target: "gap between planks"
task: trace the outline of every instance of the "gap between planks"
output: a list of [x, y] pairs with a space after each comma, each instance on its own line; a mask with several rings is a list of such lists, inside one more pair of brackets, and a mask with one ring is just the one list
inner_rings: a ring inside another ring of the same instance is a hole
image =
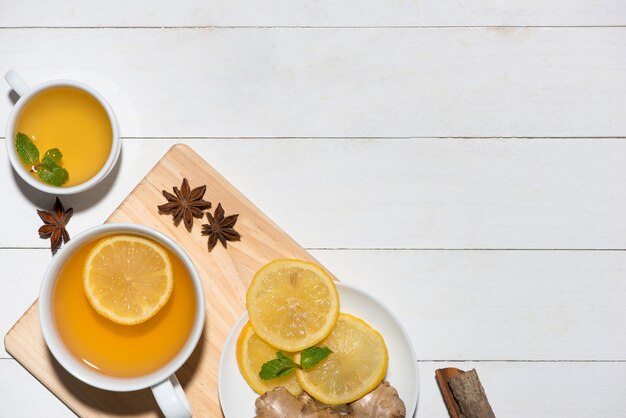
[[[187, 141], [247, 141], [251, 140], [264, 141], [298, 140], [305, 141], [351, 141], [355, 140], [364, 141], [389, 140], [405, 141], [418, 140], [469, 140], [494, 141], [509, 140], [513, 141], [520, 140], [534, 141], [549, 140], [625, 140], [626, 136], [526, 136], [431, 136], [373, 136], [369, 137], [365, 136], [317, 136], [232, 136], [230, 137], [224, 136], [127, 136], [120, 138], [123, 140], [143, 140], [166, 141], [182, 140]], [[6, 137], [0, 135], [0, 141], [6, 140]]]
[[362, 26], [356, 25], [352, 26], [348, 25], [329, 26], [319, 25], [195, 25], [161, 26], [148, 25], [144, 26], [6, 26], [0, 27], [0, 30], [6, 29], [13, 30], [43, 29], [60, 30], [91, 29], [115, 29], [124, 30], [128, 29], [139, 30], [163, 30], [196, 29], [200, 30], [207, 29], [300, 29], [308, 30], [313, 29], [371, 29], [375, 30], [380, 29], [452, 29], [494, 29], [503, 28], [507, 29], [526, 28], [551, 29], [574, 29], [579, 28], [583, 29], [606, 28], [625, 28], [626, 25], [368, 25]]

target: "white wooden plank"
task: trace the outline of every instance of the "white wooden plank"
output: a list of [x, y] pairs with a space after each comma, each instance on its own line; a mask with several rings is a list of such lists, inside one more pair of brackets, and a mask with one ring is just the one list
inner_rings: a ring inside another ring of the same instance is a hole
[[42, 2], [35, 0], [23, 0], [5, 5], [0, 16], [0, 26], [199, 26], [395, 26], [434, 26], [451, 25], [455, 26], [538, 25], [623, 25], [626, 21], [626, 10], [623, 3], [618, 0], [572, 0], [568, 1], [516, 0], [509, 1], [485, 0], [466, 1], [458, 0], [421, 1], [404, 1], [346, 0], [339, 2], [331, 0], [298, 0], [288, 1], [272, 0], [251, 2], [242, 0], [193, 0], [165, 1], [135, 0], [131, 2], [120, 0], [103, 2], [95, 0], [74, 0]]
[[519, 418], [551, 418], [558, 417], [579, 418], [620, 416], [626, 409], [626, 386], [623, 381], [626, 370], [626, 363], [526, 363], [492, 362], [482, 363], [423, 362], [419, 364], [420, 374], [420, 391], [417, 418], [449, 418], [434, 378], [434, 371], [439, 368], [456, 367], [465, 370], [476, 368], [496, 417]]
[[[626, 172], [623, 168], [626, 154], [626, 140], [463, 140], [441, 139], [381, 140], [186, 140], [191, 146], [302, 245], [309, 248], [419, 248], [626, 249], [626, 222], [620, 222], [626, 212]], [[102, 186], [87, 194], [65, 197], [61, 200], [76, 210], [68, 229], [74, 234], [104, 221], [154, 164], [176, 140], [125, 140], [119, 172]], [[16, 179], [6, 163], [0, 171], [0, 192], [7, 198], [0, 207], [0, 216], [5, 220], [0, 238], [0, 247], [40, 247], [48, 244], [36, 235], [40, 222], [34, 208], [50, 208], [55, 197], [38, 194]], [[0, 143], [0, 161], [7, 161], [4, 143]]]
[[77, 417], [65, 405], [14, 360], [2, 359], [0, 363], [0, 417], [38, 418], [41, 417], [52, 418], [72, 418]]
[[[546, 251], [397, 251], [313, 250], [313, 255], [345, 282], [353, 284], [375, 295], [393, 309], [412, 337], [420, 360], [626, 360], [626, 335], [613, 331], [621, 328], [626, 318], [626, 307], [623, 302], [626, 295], [626, 252]], [[40, 280], [49, 260], [48, 250], [0, 250], [0, 265], [7, 266], [0, 285], [0, 333], [4, 334], [37, 296]], [[0, 357], [8, 357], [3, 350]], [[24, 272], [25, 262], [30, 267]]]
[[412, 336], [419, 360], [625, 360], [626, 334], [614, 331], [621, 329], [626, 318], [626, 307], [623, 302], [626, 295], [626, 252], [540, 251], [313, 251], [316, 257], [343, 281], [356, 285], [374, 295], [391, 307]]
[[[3, 268], [0, 277], [0, 336], [4, 341], [4, 336], [14, 324], [31, 305], [38, 296], [41, 280], [51, 257], [49, 250], [15, 249], [1, 249], [0, 254], [0, 261]], [[0, 348], [0, 359], [10, 357], [2, 344]], [[0, 417], [5, 416], [0, 411]], [[2, 391], [0, 388], [0, 400]]]
[[[246, 29], [104, 29], [98, 30], [12, 29], [0, 30], [0, 68], [15, 68], [32, 84], [59, 77], [80, 79], [100, 90], [111, 102], [118, 115], [124, 136], [294, 137], [557, 136], [624, 136], [626, 132], [626, 107], [622, 106], [626, 90], [622, 75], [626, 66], [626, 28], [553, 29], [537, 28], [486, 28], [274, 29], [250, 28]], [[0, 103], [0, 119], [5, 121], [12, 106], [7, 85]]]
[[[499, 416], [515, 418], [549, 418], [564, 416], [571, 418], [606, 417], [618, 414], [626, 409], [624, 377], [626, 373], [626, 363], [551, 363], [465, 362], [461, 363], [445, 362], [420, 362], [420, 389], [417, 418], [448, 418], [447, 413], [434, 379], [434, 369], [445, 367], [458, 367], [465, 370], [476, 368], [495, 413]], [[13, 360], [0, 360], [0, 412], [0, 416], [31, 418], [46, 416], [51, 418], [75, 416], [62, 403]]]

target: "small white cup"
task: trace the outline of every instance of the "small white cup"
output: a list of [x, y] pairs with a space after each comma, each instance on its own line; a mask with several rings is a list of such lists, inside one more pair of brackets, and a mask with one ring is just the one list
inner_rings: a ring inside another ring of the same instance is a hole
[[[112, 109], [103, 97], [94, 89], [80, 82], [71, 80], [54, 80], [42, 83], [32, 88], [27, 85], [17, 72], [11, 70], [5, 74], [5, 79], [12, 88], [20, 97], [9, 117], [6, 130], [6, 139], [7, 153], [13, 168], [23, 180], [33, 187], [43, 192], [59, 195], [75, 194], [89, 189], [102, 181], [112, 170], [120, 154], [121, 144], [118, 125]], [[96, 175], [81, 184], [68, 187], [59, 187], [46, 184], [32, 177], [22, 164], [15, 148], [15, 125], [19, 115], [28, 102], [42, 92], [49, 89], [59, 87], [72, 87], [82, 90], [98, 100], [106, 111], [110, 121], [112, 130], [112, 140], [110, 153], [104, 165]]]
[[[191, 418], [191, 407], [174, 373], [183, 365], [193, 352], [201, 336], [205, 319], [205, 306], [203, 290], [199, 275], [191, 260], [181, 247], [171, 239], [160, 232], [146, 226], [124, 223], [110, 223], [97, 226], [87, 230], [75, 237], [54, 256], [44, 275], [39, 297], [39, 318], [45, 341], [50, 351], [63, 368], [76, 378], [92, 386], [106, 390], [124, 392], [150, 388], [158, 404], [166, 418]], [[60, 337], [54, 324], [52, 306], [52, 296], [58, 274], [70, 256], [77, 250], [92, 240], [115, 234], [129, 234], [141, 235], [153, 239], [171, 250], [183, 263], [189, 272], [195, 290], [196, 304], [196, 311], [191, 333], [183, 347], [175, 358], [158, 370], [147, 375], [129, 378], [116, 378], [99, 373], [89, 368], [72, 356]]]

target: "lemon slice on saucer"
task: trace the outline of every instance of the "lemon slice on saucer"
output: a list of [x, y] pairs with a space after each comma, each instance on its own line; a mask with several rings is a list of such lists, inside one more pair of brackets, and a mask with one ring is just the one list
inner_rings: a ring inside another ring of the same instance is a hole
[[[374, 389], [382, 380], [386, 373], [388, 365], [388, 352], [382, 336], [364, 321], [352, 315], [341, 313], [335, 326], [330, 334], [317, 345], [329, 347], [333, 351], [326, 359], [310, 369], [296, 369], [296, 375], [301, 387], [314, 398], [326, 404], [339, 404], [348, 403], [359, 399]], [[294, 361], [300, 363], [299, 353]]]
[[[269, 380], [264, 380], [260, 378], [259, 373], [263, 364], [276, 358], [276, 354], [279, 350], [256, 336], [249, 322], [248, 322], [242, 330], [238, 338], [236, 348], [236, 353], [237, 361], [240, 371], [245, 379], [255, 392], [262, 394], [278, 386], [282, 386], [295, 396], [298, 396], [302, 391], [294, 373], [284, 376]], [[285, 353], [288, 357], [293, 358], [293, 354]]]
[[313, 263], [299, 260], [279, 259], [264, 266], [256, 273], [248, 289], [246, 297], [246, 305], [250, 318], [250, 322], [255, 334], [272, 346], [288, 352], [296, 352], [312, 346], [327, 336], [335, 324], [339, 311], [339, 298], [336, 287], [331, 277], [320, 267]]

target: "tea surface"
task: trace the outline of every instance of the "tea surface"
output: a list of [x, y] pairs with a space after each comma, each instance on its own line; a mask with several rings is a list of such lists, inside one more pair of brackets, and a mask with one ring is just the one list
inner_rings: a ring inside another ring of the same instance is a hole
[[123, 325], [115, 323], [96, 312], [88, 301], [83, 288], [83, 268], [89, 252], [99, 240], [95, 240], [76, 251], [69, 259], [60, 272], [55, 286], [52, 299], [54, 322], [61, 338], [74, 357], [87, 366], [109, 376], [122, 377], [136, 377], [153, 372], [172, 360], [185, 344], [193, 326], [196, 308], [194, 287], [185, 267], [176, 255], [168, 251], [172, 263], [174, 278], [174, 287], [170, 298], [163, 308], [153, 317], [143, 323], [135, 325]]
[[[30, 137], [42, 155], [49, 149], [57, 148], [63, 153], [62, 166], [69, 172], [69, 179], [62, 187], [78, 185], [92, 178], [104, 165], [109, 155], [112, 144], [112, 127], [107, 112], [98, 100], [82, 90], [71, 87], [56, 87], [44, 91], [33, 98], [22, 110], [16, 122], [15, 132], [22, 132]], [[34, 172], [33, 177], [41, 181]]]

